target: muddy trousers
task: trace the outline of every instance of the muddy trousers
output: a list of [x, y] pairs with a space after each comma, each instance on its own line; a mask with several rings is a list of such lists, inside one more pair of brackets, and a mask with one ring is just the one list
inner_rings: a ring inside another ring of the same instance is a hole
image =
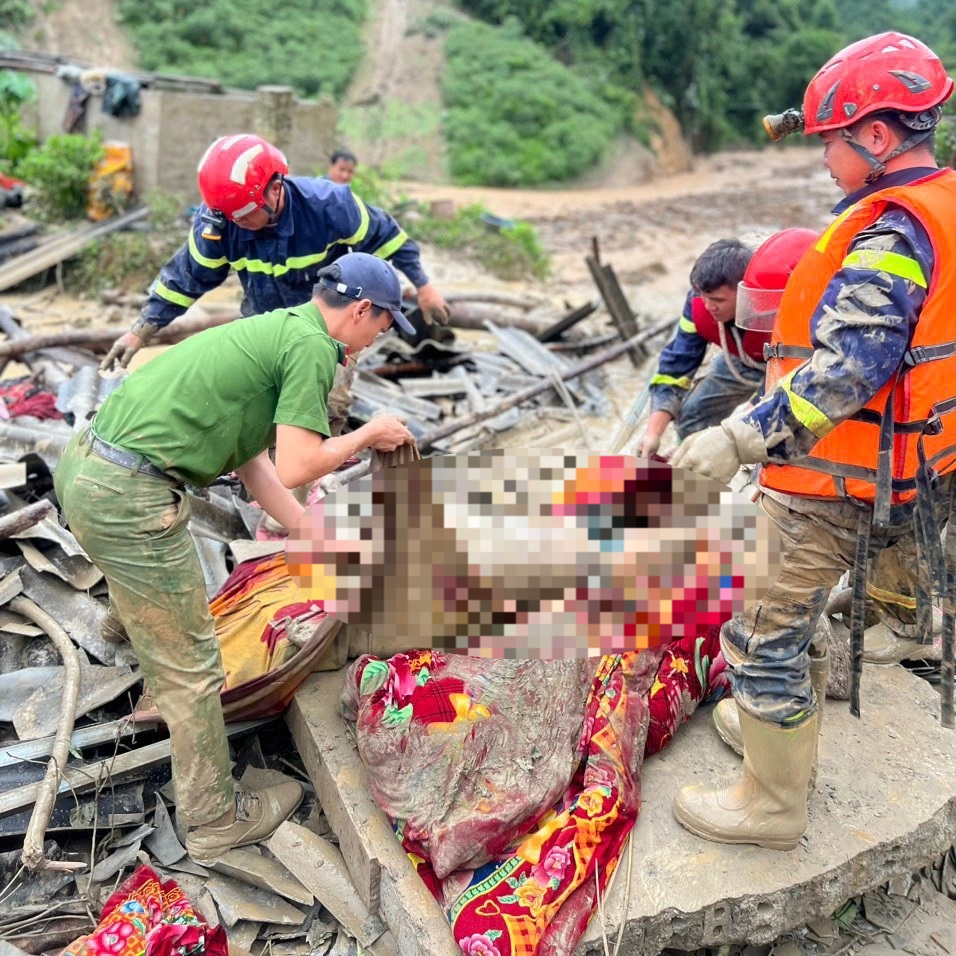
[[745, 381], [739, 382], [729, 369], [727, 356], [721, 353], [714, 357], [707, 373], [683, 399], [677, 418], [676, 427], [681, 440], [708, 427], [718, 425], [724, 419], [730, 416], [739, 405], [751, 399], [764, 384], [765, 368], [753, 369], [734, 358], [735, 367]]
[[[814, 701], [809, 676], [809, 649], [816, 626], [833, 586], [854, 563], [861, 507], [847, 501], [800, 501], [799, 512], [764, 494], [759, 501], [780, 532], [783, 552], [780, 574], [761, 602], [724, 624], [720, 632], [736, 703], [756, 719], [784, 726], [795, 726], [812, 713]], [[881, 553], [885, 548], [906, 550], [900, 543], [913, 534], [910, 524], [873, 537], [873, 548]]]
[[191, 826], [210, 822], [225, 813], [235, 801], [229, 751], [219, 694], [224, 682], [222, 660], [208, 603], [202, 571], [188, 527], [191, 508], [186, 493], [170, 481], [134, 472], [94, 455], [80, 435], [72, 438], [54, 472], [55, 491], [72, 533], [107, 579], [111, 603], [126, 628], [148, 687], [170, 732], [173, 775], [179, 818]]

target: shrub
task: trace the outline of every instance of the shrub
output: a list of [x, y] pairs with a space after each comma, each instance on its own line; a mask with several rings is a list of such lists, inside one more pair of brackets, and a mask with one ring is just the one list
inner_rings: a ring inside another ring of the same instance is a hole
[[37, 138], [33, 132], [23, 127], [20, 121], [21, 111], [24, 104], [32, 101], [37, 93], [33, 80], [22, 74], [3, 69], [0, 73], [0, 169], [11, 175], [18, 176], [20, 164], [37, 145]]
[[47, 218], [70, 219], [84, 217], [87, 208], [90, 175], [104, 154], [100, 131], [96, 130], [89, 136], [70, 134], [57, 134], [52, 136], [41, 146], [29, 154], [20, 165], [20, 174], [36, 191], [35, 200], [42, 216]]
[[531, 185], [564, 180], [581, 173], [600, 159], [622, 122], [621, 115], [601, 100], [583, 79], [554, 60], [544, 48], [516, 34], [513, 28], [498, 28], [476, 23], [463, 23], [451, 29], [446, 42], [447, 67], [443, 83], [443, 95], [448, 109], [446, 132], [451, 173], [460, 183], [508, 186]]

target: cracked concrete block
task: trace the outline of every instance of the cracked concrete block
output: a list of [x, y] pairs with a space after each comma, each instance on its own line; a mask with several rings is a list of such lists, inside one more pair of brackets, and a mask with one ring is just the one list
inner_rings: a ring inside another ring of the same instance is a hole
[[[646, 762], [642, 783], [644, 799], [634, 833], [630, 901], [624, 906], [626, 853], [605, 903], [605, 926], [611, 940], [624, 920], [623, 952], [639, 956], [658, 953], [665, 948], [694, 949], [746, 942], [767, 944], [783, 933], [834, 912], [844, 901], [921, 867], [951, 845], [956, 834], [956, 734], [939, 726], [940, 697], [931, 685], [899, 667], [865, 667], [862, 683], [862, 720], [853, 719], [846, 702], [828, 701], [820, 743], [818, 780], [809, 805], [809, 829], [800, 846], [789, 852], [708, 843], [684, 830], [671, 816], [671, 803], [678, 788], [687, 783], [729, 784], [739, 777], [741, 760], [717, 738], [709, 707], [702, 708], [666, 749]], [[594, 917], [576, 953], [604, 953], [598, 916]]]

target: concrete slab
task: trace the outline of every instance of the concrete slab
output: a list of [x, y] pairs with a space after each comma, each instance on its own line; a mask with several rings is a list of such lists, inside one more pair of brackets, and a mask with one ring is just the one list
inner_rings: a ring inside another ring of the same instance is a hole
[[[678, 788], [685, 783], [733, 781], [739, 773], [740, 759], [719, 741], [710, 719], [710, 708], [703, 708], [665, 751], [647, 761], [643, 778], [644, 801], [634, 833], [629, 902], [625, 905], [626, 851], [605, 903], [605, 926], [612, 944], [624, 920], [623, 951], [634, 956], [659, 953], [664, 948], [694, 949], [742, 942], [769, 943], [781, 933], [832, 912], [847, 899], [922, 866], [956, 842], [956, 734], [939, 726], [939, 694], [927, 683], [899, 667], [865, 667], [862, 690], [862, 721], [851, 717], [847, 702], [827, 701], [820, 744], [818, 781], [811, 801], [808, 833], [801, 845], [790, 853], [710, 844], [686, 832], [671, 817], [670, 804]], [[604, 953], [598, 917], [594, 918], [577, 954]]]
[[370, 794], [367, 775], [354, 742], [337, 711], [346, 672], [342, 670], [313, 674], [299, 690], [285, 716], [331, 828], [335, 834], [359, 898], [371, 914], [379, 914], [389, 928], [400, 956], [462, 956], [442, 910], [420, 879], [400, 845], [388, 821]]

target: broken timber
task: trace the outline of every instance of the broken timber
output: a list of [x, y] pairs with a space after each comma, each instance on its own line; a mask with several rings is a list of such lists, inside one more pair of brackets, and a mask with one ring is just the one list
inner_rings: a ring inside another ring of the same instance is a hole
[[[429, 430], [417, 438], [418, 446], [423, 449], [460, 430], [497, 415], [538, 395], [555, 387], [555, 382], [549, 378], [514, 393], [501, 401], [467, 416], [453, 420]], [[652, 326], [628, 339], [570, 366], [559, 375], [561, 381], [569, 381], [620, 356], [654, 337], [672, 329], [675, 323], [673, 319], [667, 319]]]
[[443, 911], [412, 866], [387, 819], [370, 794], [368, 778], [354, 742], [338, 710], [344, 675], [343, 670], [312, 675], [297, 693], [285, 717], [328, 820], [337, 838], [359, 898], [371, 914], [380, 914], [391, 930], [402, 956], [462, 956]]
[[[94, 349], [104, 349], [112, 345], [119, 332], [116, 328], [76, 330], [33, 336], [0, 344], [0, 359], [17, 357], [23, 354], [57, 346], [73, 346]], [[150, 341], [151, 345], [173, 344], [204, 330], [226, 324], [239, 317], [239, 311], [227, 310], [210, 313], [200, 310], [200, 314], [184, 318], [160, 330]]]
[[551, 342], [558, 338], [575, 325], [595, 312], [597, 308], [597, 302], [593, 300], [568, 312], [560, 319], [537, 334], [538, 340], [543, 343]]
[[6, 290], [75, 255], [95, 239], [125, 228], [147, 217], [149, 212], [148, 207], [142, 207], [115, 218], [76, 230], [65, 235], [56, 237], [25, 254], [12, 259], [0, 266], [0, 291]]
[[[586, 262], [608, 310], [623, 339], [632, 339], [638, 332], [637, 320], [625, 297], [612, 267], [608, 264], [601, 264], [597, 238], [592, 239], [593, 255], [586, 257]], [[641, 365], [647, 355], [646, 349], [636, 342], [629, 352], [632, 363], [636, 366]]]

